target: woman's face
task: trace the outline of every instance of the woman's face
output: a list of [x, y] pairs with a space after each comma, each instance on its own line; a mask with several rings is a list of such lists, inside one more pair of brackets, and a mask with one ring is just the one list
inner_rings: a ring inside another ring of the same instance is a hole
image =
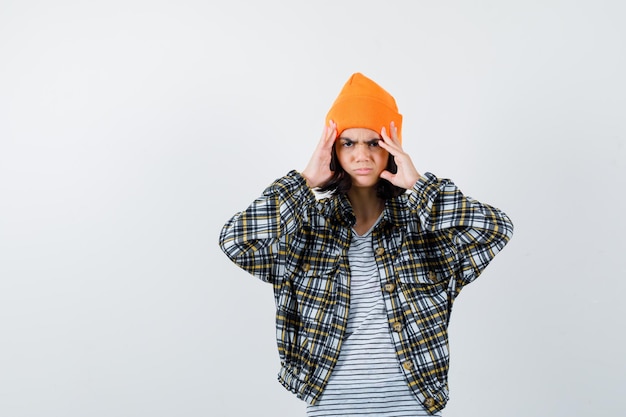
[[350, 128], [344, 130], [335, 141], [335, 147], [338, 161], [341, 166], [351, 178], [353, 187], [374, 187], [379, 180], [381, 172], [387, 168], [389, 153], [378, 145], [378, 141], [382, 140], [379, 133], [370, 129], [364, 128]]

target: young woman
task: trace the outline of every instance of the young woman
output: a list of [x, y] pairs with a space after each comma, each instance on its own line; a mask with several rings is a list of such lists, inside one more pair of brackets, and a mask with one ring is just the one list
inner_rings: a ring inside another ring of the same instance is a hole
[[[276, 305], [277, 342], [281, 365], [278, 381], [307, 403], [307, 416], [379, 415], [398, 416], [438, 416], [448, 400], [447, 375], [449, 362], [447, 329], [453, 302], [463, 287], [474, 280], [511, 238], [514, 226], [502, 211], [464, 196], [452, 182], [429, 173], [421, 175], [401, 146], [401, 117], [392, 96], [372, 80], [358, 73], [352, 75], [329, 110], [323, 134], [306, 168], [302, 172], [292, 171], [275, 181], [245, 211], [235, 214], [224, 226], [220, 235], [220, 248], [238, 266], [273, 285]], [[326, 192], [326, 196], [318, 199], [313, 190]]]

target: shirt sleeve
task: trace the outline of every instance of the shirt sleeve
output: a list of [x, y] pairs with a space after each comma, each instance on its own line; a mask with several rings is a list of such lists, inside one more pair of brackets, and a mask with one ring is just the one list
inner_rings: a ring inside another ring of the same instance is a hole
[[493, 258], [508, 242], [512, 236], [514, 228], [511, 220], [504, 212], [492, 206], [482, 203], [464, 195], [450, 179], [438, 179], [433, 173], [425, 173], [409, 192], [409, 205], [416, 213], [424, 230], [434, 234], [447, 242], [457, 254], [456, 259], [461, 263], [455, 268], [459, 273], [457, 280], [461, 287], [476, 279]]
[[222, 228], [219, 238], [219, 245], [223, 252], [237, 265], [251, 274], [266, 282], [273, 282], [278, 272], [277, 264], [280, 251], [280, 239], [300, 229], [306, 212], [306, 207], [316, 202], [315, 195], [308, 187], [303, 177], [297, 171], [291, 171], [285, 176], [278, 179], [268, 187], [264, 191], [247, 209], [234, 215]]

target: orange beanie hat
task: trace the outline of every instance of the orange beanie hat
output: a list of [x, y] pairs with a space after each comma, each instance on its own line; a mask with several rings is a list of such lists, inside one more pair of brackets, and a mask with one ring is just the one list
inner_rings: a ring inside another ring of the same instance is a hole
[[397, 128], [399, 141], [401, 140], [402, 116], [399, 112], [394, 98], [385, 90], [373, 81], [360, 73], [354, 73], [345, 84], [328, 113], [326, 119], [326, 125], [331, 119], [336, 123], [338, 136], [344, 130], [350, 128], [367, 128], [379, 132], [384, 125], [388, 132], [390, 124], [393, 120]]

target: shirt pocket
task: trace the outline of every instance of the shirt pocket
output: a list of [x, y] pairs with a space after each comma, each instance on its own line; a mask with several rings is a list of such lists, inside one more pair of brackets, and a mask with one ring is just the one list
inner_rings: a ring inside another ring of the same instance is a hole
[[408, 319], [425, 331], [429, 330], [433, 331], [442, 326], [447, 326], [449, 307], [448, 288], [452, 275], [446, 268], [442, 267], [442, 259], [422, 251], [409, 248], [399, 254], [394, 263], [394, 270], [400, 289], [400, 295], [404, 313]]
[[447, 261], [451, 255], [443, 253], [439, 256], [431, 254], [425, 251], [416, 249], [404, 248], [396, 258], [394, 262], [394, 271], [399, 282], [403, 284], [421, 286], [422, 290], [434, 289], [443, 285], [445, 287], [452, 276], [451, 271], [446, 267]]
[[291, 279], [294, 293], [296, 298], [298, 313], [303, 321], [316, 324], [323, 327], [328, 324], [330, 319], [329, 306], [335, 302], [336, 275], [338, 270], [338, 257], [330, 255], [303, 256], [300, 262], [291, 275]]
[[336, 276], [338, 269], [338, 257], [328, 256], [304, 257], [291, 276], [293, 290], [296, 300], [300, 324], [298, 335], [298, 355], [302, 366], [299, 377], [306, 378], [310, 373], [310, 367], [312, 363], [318, 360], [324, 347], [324, 343], [330, 335], [336, 297]]

